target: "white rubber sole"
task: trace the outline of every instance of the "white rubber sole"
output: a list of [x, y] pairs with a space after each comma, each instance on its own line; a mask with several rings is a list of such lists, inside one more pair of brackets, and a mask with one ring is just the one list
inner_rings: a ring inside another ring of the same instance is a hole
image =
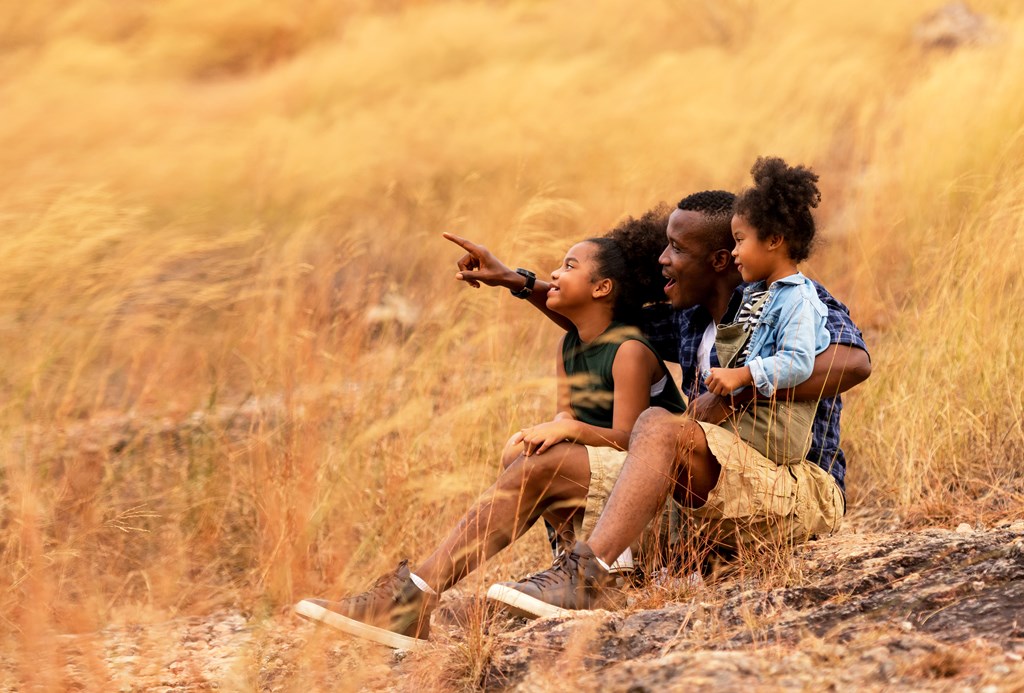
[[512, 588], [501, 584], [493, 584], [487, 591], [487, 598], [501, 603], [518, 615], [528, 618], [542, 618], [554, 616], [565, 616], [572, 615], [572, 611], [551, 605]]
[[351, 635], [378, 643], [395, 649], [406, 650], [414, 650], [424, 647], [429, 641], [407, 636], [361, 622], [342, 615], [325, 608], [308, 600], [302, 600], [295, 605], [294, 612], [301, 616], [324, 624]]

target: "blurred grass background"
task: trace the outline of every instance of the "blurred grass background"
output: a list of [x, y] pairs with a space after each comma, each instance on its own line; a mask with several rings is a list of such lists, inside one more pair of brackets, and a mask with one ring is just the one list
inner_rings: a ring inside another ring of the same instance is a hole
[[[956, 46], [931, 46], [918, 28], [941, 4], [934, 0], [764, 3], [747, 0], [496, 2], [314, 0], [251, 2], [4, 1], [0, 21], [0, 553], [0, 617], [30, 672], [56, 653], [53, 634], [92, 630], [131, 615], [196, 613], [226, 605], [269, 613], [306, 594], [336, 591], [387, 570], [401, 555], [421, 556], [496, 473], [501, 445], [511, 430], [551, 415], [554, 328], [501, 290], [473, 291], [452, 281], [458, 251], [438, 235], [446, 229], [484, 243], [509, 263], [547, 271], [571, 242], [655, 205], [707, 188], [741, 189], [758, 154], [809, 164], [821, 175], [823, 244], [805, 268], [850, 305], [869, 342], [874, 364], [872, 379], [848, 396], [843, 428], [851, 514], [862, 522], [904, 527], [1020, 517], [1024, 507], [1021, 268], [1024, 252], [1024, 8], [1009, 0], [974, 0], [971, 8], [988, 18], [979, 39]], [[369, 321], [370, 308], [396, 308], [402, 320]]]

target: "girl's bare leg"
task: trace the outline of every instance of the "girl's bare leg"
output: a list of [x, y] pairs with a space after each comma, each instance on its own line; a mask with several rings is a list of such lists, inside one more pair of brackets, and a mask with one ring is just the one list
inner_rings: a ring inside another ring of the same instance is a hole
[[507, 455], [505, 461], [509, 462], [495, 483], [462, 518], [437, 548], [414, 572], [438, 592], [448, 589], [475, 569], [481, 561], [497, 553], [523, 534], [543, 514], [551, 512], [556, 528], [571, 520], [571, 513], [585, 504], [590, 478], [589, 458], [585, 446], [562, 442], [542, 454], [529, 457]]

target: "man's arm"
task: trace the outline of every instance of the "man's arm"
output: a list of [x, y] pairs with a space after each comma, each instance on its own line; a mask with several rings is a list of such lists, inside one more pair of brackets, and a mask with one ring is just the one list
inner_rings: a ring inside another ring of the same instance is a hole
[[866, 351], [857, 347], [839, 344], [832, 344], [815, 358], [812, 374], [807, 380], [791, 389], [783, 391], [784, 396], [790, 396], [796, 400], [805, 400], [836, 396], [863, 382], [870, 376], [872, 368], [870, 359]]
[[[817, 400], [838, 395], [861, 383], [869, 377], [872, 369], [870, 359], [866, 351], [858, 347], [840, 344], [832, 344], [816, 357], [811, 375], [807, 380], [793, 388], [776, 392], [777, 399], [790, 399], [798, 401]], [[754, 388], [746, 388], [731, 398], [719, 396], [709, 392], [696, 397], [688, 407], [688, 413], [698, 420], [718, 424], [730, 415], [732, 408], [730, 404], [739, 405], [750, 401], [757, 393]]]
[[[860, 331], [850, 317], [848, 307], [833, 297], [819, 282], [812, 282], [820, 299], [828, 309], [826, 326], [831, 336], [831, 344], [820, 354], [815, 357], [812, 373], [807, 380], [794, 388], [776, 393], [779, 398], [791, 397], [796, 400], [816, 400], [839, 395], [867, 379], [871, 373], [871, 361]], [[705, 393], [691, 399], [687, 412], [698, 420], [718, 424], [732, 413], [731, 404], [738, 405], [748, 402], [757, 394], [754, 388], [747, 388], [729, 400], [710, 393]]]
[[[464, 249], [466, 253], [456, 262], [459, 270], [455, 276], [457, 280], [465, 282], [476, 289], [482, 285], [507, 288], [511, 291], [521, 291], [526, 285], [526, 278], [510, 268], [499, 260], [485, 247], [450, 233], [442, 233], [443, 237]], [[571, 326], [571, 322], [563, 316], [547, 309], [546, 304], [547, 293], [550, 286], [548, 282], [537, 278], [530, 296], [526, 300], [561, 328], [568, 330]]]
[[[836, 396], [846, 391], [867, 379], [871, 372], [871, 364], [867, 352], [857, 347], [838, 344], [832, 344], [815, 357], [812, 373], [808, 379], [793, 388], [776, 391], [776, 398], [782, 400], [790, 399], [798, 401], [816, 400]], [[746, 401], [751, 400], [754, 392], [747, 393]], [[758, 399], [768, 399], [759, 395]]]
[[831, 397], [846, 391], [867, 379], [872, 369], [867, 347], [859, 329], [853, 321], [846, 306], [835, 298], [819, 283], [813, 282], [819, 297], [828, 309], [826, 325], [831, 337], [831, 345], [816, 357], [814, 369], [811, 376], [803, 385], [795, 388], [796, 394], [812, 398], [816, 396]]

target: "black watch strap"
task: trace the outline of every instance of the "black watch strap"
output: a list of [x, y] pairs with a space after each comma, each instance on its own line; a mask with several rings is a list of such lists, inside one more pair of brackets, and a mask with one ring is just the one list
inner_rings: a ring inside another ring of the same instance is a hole
[[527, 280], [523, 288], [519, 290], [510, 290], [511, 294], [516, 297], [522, 299], [528, 299], [532, 294], [536, 280], [536, 276], [532, 271], [521, 268], [517, 268], [515, 273], [522, 275]]

